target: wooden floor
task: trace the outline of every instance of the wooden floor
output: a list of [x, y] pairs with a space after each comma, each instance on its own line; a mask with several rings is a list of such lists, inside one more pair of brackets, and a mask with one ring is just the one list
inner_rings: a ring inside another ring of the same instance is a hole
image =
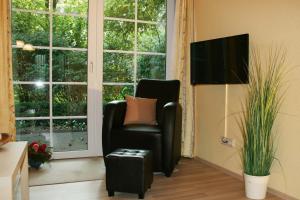
[[[152, 199], [187, 200], [240, 200], [245, 199], [244, 194], [243, 182], [240, 181], [198, 161], [199, 160], [187, 159], [182, 159], [177, 167], [177, 170], [169, 179], [162, 175], [155, 175], [152, 187], [145, 195], [145, 199], [149, 200]], [[137, 195], [124, 193], [115, 193], [115, 196], [111, 198], [108, 197], [105, 187], [105, 181], [101, 180], [96, 181], [90, 181], [73, 183], [50, 185], [30, 187], [30, 200], [84, 200], [129, 199], [137, 199]], [[266, 200], [279, 200], [280, 198], [268, 194]]]

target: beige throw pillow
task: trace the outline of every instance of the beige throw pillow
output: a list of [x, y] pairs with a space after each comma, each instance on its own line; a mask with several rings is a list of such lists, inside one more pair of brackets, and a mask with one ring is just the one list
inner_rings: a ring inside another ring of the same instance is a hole
[[156, 119], [156, 105], [157, 99], [140, 98], [138, 97], [127, 96], [125, 97], [127, 104], [127, 108], [124, 123], [124, 125], [133, 124], [140, 124], [155, 125], [157, 124]]

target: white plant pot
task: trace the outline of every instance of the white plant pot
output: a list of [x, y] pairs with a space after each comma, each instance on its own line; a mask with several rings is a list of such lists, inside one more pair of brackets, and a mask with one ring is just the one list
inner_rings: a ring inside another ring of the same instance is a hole
[[269, 175], [267, 176], [254, 176], [248, 175], [244, 173], [245, 189], [246, 194], [247, 198], [254, 199], [265, 199], [269, 177]]

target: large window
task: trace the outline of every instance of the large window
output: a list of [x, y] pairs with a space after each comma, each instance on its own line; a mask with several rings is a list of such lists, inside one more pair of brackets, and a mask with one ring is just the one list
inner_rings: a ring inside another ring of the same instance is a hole
[[104, 28], [103, 81], [104, 92], [103, 97], [104, 104], [114, 99], [123, 99], [125, 94], [133, 95], [135, 88], [137, 82], [142, 78], [165, 79], [166, 73], [166, 33], [167, 11], [167, 0], [104, 0]]
[[88, 146], [87, 125], [87, 62], [88, 58], [87, 49], [88, 38], [87, 36], [88, 0], [12, 0], [12, 26], [13, 60], [13, 71], [15, 99], [17, 135], [17, 139], [30, 141], [37, 140], [50, 144], [55, 152], [63, 152], [70, 151], [87, 150]]

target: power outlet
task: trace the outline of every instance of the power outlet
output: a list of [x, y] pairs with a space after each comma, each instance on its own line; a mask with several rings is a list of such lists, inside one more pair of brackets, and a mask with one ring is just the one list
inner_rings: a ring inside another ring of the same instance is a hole
[[233, 138], [229, 138], [222, 136], [221, 139], [221, 144], [226, 145], [230, 147], [235, 147], [235, 140]]

